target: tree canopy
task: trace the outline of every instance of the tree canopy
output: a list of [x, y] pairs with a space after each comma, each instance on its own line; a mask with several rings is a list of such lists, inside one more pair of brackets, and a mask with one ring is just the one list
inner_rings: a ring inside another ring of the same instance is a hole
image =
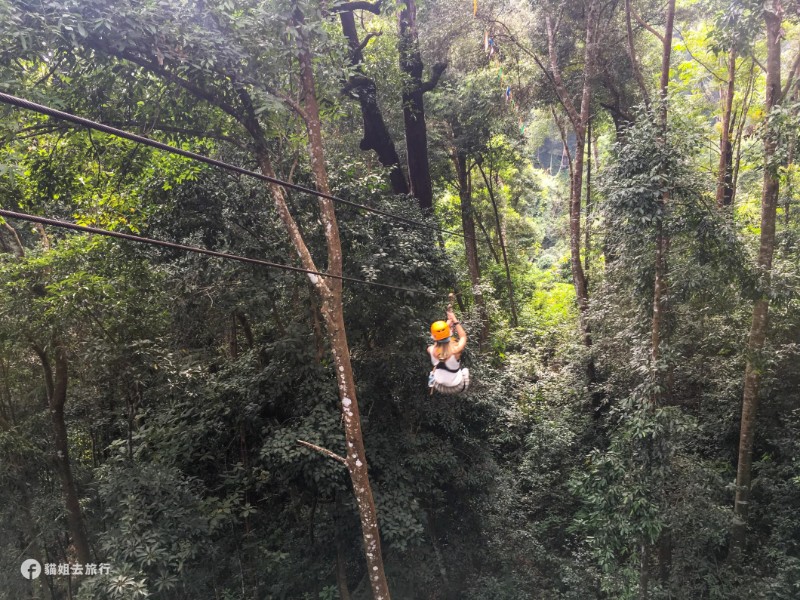
[[[159, 0], [0, 0], [0, 511], [0, 600], [240, 599], [245, 600], [797, 598], [800, 587], [800, 239], [797, 155], [800, 127], [800, 5], [794, 0], [473, 1]], [[469, 339], [459, 364], [471, 372], [468, 391], [451, 396], [428, 389], [430, 323], [444, 318], [449, 303]], [[99, 130], [33, 110], [28, 101], [102, 124]], [[154, 140], [161, 148], [114, 134], [103, 125]]]

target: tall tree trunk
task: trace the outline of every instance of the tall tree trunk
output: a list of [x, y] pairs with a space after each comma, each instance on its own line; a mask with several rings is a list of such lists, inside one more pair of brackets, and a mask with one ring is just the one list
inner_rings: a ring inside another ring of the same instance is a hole
[[510, 309], [512, 317], [512, 323], [514, 327], [518, 327], [518, 319], [514, 294], [513, 283], [511, 277], [505, 241], [496, 200], [491, 182], [487, 177], [481, 165], [479, 163], [478, 168], [486, 185], [494, 213], [499, 243], [501, 248], [506, 275], [506, 279], [509, 296]]
[[393, 192], [397, 194], [409, 194], [409, 188], [393, 141], [383, 118], [378, 102], [375, 82], [364, 74], [361, 65], [363, 61], [362, 44], [359, 40], [353, 11], [340, 12], [342, 30], [348, 41], [351, 66], [355, 68], [356, 74], [352, 76], [345, 87], [346, 94], [354, 93], [360, 104], [363, 122], [363, 136], [359, 146], [362, 151], [374, 150], [382, 166], [390, 168], [390, 180]]
[[431, 79], [424, 83], [422, 78], [424, 67], [419, 47], [416, 19], [416, 0], [403, 0], [402, 7], [399, 13], [399, 31], [400, 35], [398, 44], [400, 67], [406, 78], [402, 90], [402, 101], [409, 177], [412, 195], [418, 200], [420, 208], [427, 210], [432, 209], [433, 196], [427, 145], [427, 132], [423, 97], [425, 92], [434, 88], [447, 65], [438, 64], [433, 67]]
[[592, 198], [591, 194], [592, 190], [591, 186], [592, 166], [592, 147], [593, 143], [592, 136], [592, 123], [590, 118], [587, 127], [587, 146], [586, 161], [587, 165], [586, 172], [586, 215], [584, 231], [584, 272], [588, 288], [589, 282], [590, 263], [591, 247], [591, 234]]
[[40, 359], [43, 369], [54, 436], [55, 462], [62, 489], [62, 494], [66, 509], [69, 532], [79, 561], [85, 564], [91, 561], [90, 548], [81, 512], [79, 499], [71, 468], [67, 430], [65, 420], [65, 407], [67, 398], [68, 378], [68, 363], [65, 351], [57, 340], [53, 345], [55, 371], [53, 371], [50, 358], [45, 349], [35, 345], [34, 349]]
[[[758, 407], [761, 372], [763, 368], [761, 354], [766, 340], [769, 312], [769, 289], [775, 242], [776, 216], [779, 188], [777, 169], [773, 163], [777, 148], [777, 132], [768, 124], [764, 142], [764, 172], [761, 208], [761, 227], [758, 266], [764, 277], [760, 296], [754, 303], [751, 328], [748, 341], [742, 408], [736, 488], [732, 534], [732, 550], [738, 554], [745, 543], [751, 486], [751, 473], [754, 431]], [[771, 0], [764, 9], [767, 40], [766, 110], [769, 117], [781, 101], [781, 26], [783, 11], [780, 0]]]
[[[656, 396], [654, 402], [661, 397], [660, 379], [658, 363], [661, 356], [661, 344], [665, 336], [664, 328], [666, 307], [665, 303], [667, 290], [667, 260], [670, 242], [668, 234], [664, 232], [663, 226], [666, 212], [668, 208], [669, 196], [668, 192], [664, 192], [659, 198], [660, 214], [656, 221], [654, 294], [653, 299], [653, 311], [651, 331], [651, 363], [656, 381]], [[662, 143], [666, 144], [668, 108], [667, 104], [675, 6], [675, 0], [669, 0], [667, 7], [666, 26], [663, 42], [662, 63], [660, 86], [660, 96], [659, 117], [661, 129]]]
[[581, 330], [584, 344], [588, 347], [592, 345], [588, 319], [588, 288], [581, 260], [581, 200], [583, 184], [583, 168], [586, 138], [586, 131], [590, 116], [592, 89], [592, 80], [595, 74], [596, 51], [599, 17], [599, 8], [595, 0], [591, 0], [587, 5], [585, 39], [583, 83], [581, 98], [580, 113], [573, 103], [570, 95], [564, 84], [559, 65], [556, 44], [556, 26], [552, 18], [548, 16], [546, 20], [548, 39], [548, 54], [552, 75], [552, 80], [561, 103], [564, 107], [572, 125], [576, 138], [575, 154], [572, 159], [569, 209], [570, 223], [570, 253], [573, 282], [580, 314]]
[[732, 170], [733, 146], [731, 141], [733, 100], [735, 91], [735, 77], [736, 51], [732, 48], [729, 53], [727, 73], [728, 79], [726, 89], [723, 95], [724, 100], [721, 127], [720, 156], [717, 181], [716, 202], [719, 208], [731, 205], [733, 196], [733, 174]]
[[483, 349], [488, 338], [488, 320], [486, 312], [485, 303], [480, 287], [480, 266], [478, 256], [476, 236], [468, 169], [466, 153], [462, 151], [456, 151], [455, 159], [461, 208], [462, 228], [465, 237], [464, 242], [470, 280], [473, 287], [473, 295], [475, 303], [478, 307], [481, 320], [481, 330], [479, 334], [479, 347]]
[[[390, 594], [384, 570], [377, 514], [369, 478], [358, 403], [343, 314], [342, 281], [333, 279], [326, 281], [313, 275], [312, 281], [321, 298], [321, 311], [331, 346], [342, 408], [346, 447], [345, 464], [350, 475], [359, 512], [368, 572], [374, 600], [390, 600]], [[316, 95], [311, 51], [302, 32], [298, 39], [298, 53], [304, 102], [302, 115], [306, 124], [312, 172], [317, 190], [326, 194], [330, 193], [323, 146], [321, 123]], [[322, 197], [319, 202], [327, 242], [328, 272], [335, 275], [342, 275], [342, 253], [338, 225], [332, 201]], [[297, 250], [309, 263], [314, 264], [302, 238], [293, 238]], [[273, 196], [280, 196], [284, 208], [281, 212], [291, 218], [286, 208], [282, 189], [273, 186]], [[297, 10], [296, 17], [299, 24], [303, 23], [302, 15]]]

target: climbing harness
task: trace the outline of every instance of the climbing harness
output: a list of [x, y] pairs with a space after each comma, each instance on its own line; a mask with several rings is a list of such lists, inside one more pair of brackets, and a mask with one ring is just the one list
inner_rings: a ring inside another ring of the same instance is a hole
[[[445, 395], [452, 395], [465, 392], [470, 384], [469, 370], [461, 366], [461, 361], [452, 355], [443, 360], [436, 357], [434, 353], [430, 353], [433, 366], [429, 375], [428, 384], [431, 396], [434, 390]], [[449, 344], [451, 340], [451, 333], [450, 326], [445, 321], [437, 321], [431, 327], [431, 334], [436, 344]], [[444, 371], [454, 376], [447, 381], [437, 381], [437, 371]], [[447, 308], [448, 313], [453, 311], [452, 302], [455, 296], [450, 293], [450, 302]]]

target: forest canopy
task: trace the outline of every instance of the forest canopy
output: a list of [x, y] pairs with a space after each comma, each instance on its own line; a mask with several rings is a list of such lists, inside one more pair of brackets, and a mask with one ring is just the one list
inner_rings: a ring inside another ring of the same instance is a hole
[[0, 599], [450, 600], [740, 598], [800, 598], [800, 205], [797, 152], [800, 135], [800, 3], [793, 0], [122, 0], [0, 0]]

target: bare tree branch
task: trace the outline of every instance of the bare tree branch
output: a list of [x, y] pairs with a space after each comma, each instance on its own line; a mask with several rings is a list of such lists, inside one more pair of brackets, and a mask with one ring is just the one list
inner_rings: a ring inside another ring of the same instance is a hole
[[438, 83], [444, 71], [445, 71], [449, 63], [445, 62], [443, 63], [437, 63], [432, 67], [431, 74], [431, 78], [420, 86], [420, 90], [424, 93], [433, 90]]
[[0, 232], [0, 249], [13, 254], [19, 258], [21, 258], [25, 256], [24, 246], [17, 232], [10, 224], [3, 220], [3, 228]]
[[663, 45], [664, 41], [664, 36], [649, 24], [645, 21], [642, 18], [632, 7], [631, 9], [631, 13], [637, 22], [643, 27], [653, 34]]
[[322, 447], [303, 440], [296, 440], [298, 445], [300, 445], [316, 451], [324, 455], [345, 465], [347, 464], [345, 458], [327, 449]]
[[357, 47], [355, 51], [360, 52], [366, 47], [370, 40], [374, 38], [382, 35], [382, 30], [377, 32], [369, 32]]

